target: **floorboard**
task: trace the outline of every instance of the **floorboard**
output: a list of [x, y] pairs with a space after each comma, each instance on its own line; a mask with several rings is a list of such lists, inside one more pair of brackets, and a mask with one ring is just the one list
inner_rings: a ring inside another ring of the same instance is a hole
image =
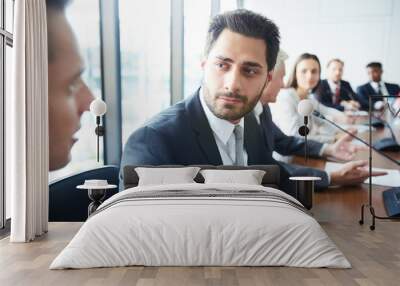
[[379, 222], [375, 231], [370, 231], [368, 225], [359, 226], [357, 222], [322, 222], [321, 224], [330, 237], [345, 254], [354, 268], [348, 270], [336, 269], [312, 269], [281, 267], [132, 267], [77, 270], [48, 270], [50, 263], [69, 241], [80, 227], [82, 223], [50, 223], [49, 233], [29, 244], [19, 243], [10, 244], [8, 237], [0, 241], [0, 286], [33, 285], [127, 285], [145, 286], [152, 285], [162, 286], [197, 285], [201, 286], [214, 285], [244, 286], [253, 285], [259, 286], [264, 285], [373, 285], [398, 286], [400, 270], [400, 224], [388, 221]]

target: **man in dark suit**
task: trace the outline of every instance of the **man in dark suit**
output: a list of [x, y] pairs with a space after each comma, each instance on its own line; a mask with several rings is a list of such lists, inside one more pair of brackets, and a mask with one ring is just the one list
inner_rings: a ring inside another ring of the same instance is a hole
[[[206, 57], [202, 63], [204, 78], [202, 87], [191, 97], [163, 111], [131, 135], [125, 146], [121, 163], [121, 180], [123, 167], [127, 165], [139, 164], [162, 165], [169, 164], [190, 165], [194, 164], [233, 165], [278, 164], [272, 157], [267, 149], [260, 129], [252, 112], [269, 78], [274, 65], [279, 47], [279, 31], [275, 24], [261, 15], [245, 10], [237, 10], [216, 16], [210, 24], [206, 46]], [[290, 194], [294, 194], [294, 185], [288, 180], [289, 174], [281, 168], [281, 181], [280, 188]]]
[[378, 102], [382, 102], [384, 99], [373, 96], [392, 95], [400, 96], [400, 88], [398, 84], [387, 83], [382, 81], [382, 75], [383, 71], [382, 68], [382, 64], [378, 62], [371, 62], [366, 66], [368, 74], [370, 81], [367, 83], [358, 87], [357, 90], [357, 95], [358, 99], [361, 104], [361, 108], [365, 110], [369, 110], [369, 95], [372, 95], [371, 101], [373, 105], [371, 108], [372, 110], [377, 109], [381, 109], [383, 106], [383, 104], [375, 104]]
[[344, 64], [344, 62], [339, 59], [333, 59], [328, 62], [327, 67], [327, 79], [321, 81], [319, 86], [316, 92], [318, 100], [325, 105], [329, 107], [335, 108], [341, 111], [348, 110], [358, 110], [360, 106], [356, 99], [355, 94], [349, 82], [342, 80]]
[[262, 16], [246, 10], [237, 10], [216, 16], [210, 24], [206, 46], [205, 58], [202, 63], [204, 74], [202, 87], [191, 97], [171, 107], [157, 115], [144, 126], [135, 131], [129, 138], [125, 146], [121, 164], [121, 180], [124, 165], [150, 164], [155, 165], [175, 164], [190, 165], [194, 164], [233, 165], [274, 164], [281, 166], [280, 189], [294, 195], [294, 184], [288, 179], [289, 173], [276, 161], [272, 157], [268, 150], [261, 130], [252, 111], [259, 100], [266, 84], [270, 80], [279, 48], [279, 32], [277, 27], [269, 20]]

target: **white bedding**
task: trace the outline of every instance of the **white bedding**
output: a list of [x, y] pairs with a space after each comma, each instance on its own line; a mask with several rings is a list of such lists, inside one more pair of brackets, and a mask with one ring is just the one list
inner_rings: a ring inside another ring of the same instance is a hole
[[196, 265], [233, 266], [281, 266], [351, 268], [350, 264], [341, 252], [330, 239], [314, 218], [298, 208], [274, 199], [225, 197], [184, 197], [139, 199], [127, 200], [116, 203], [121, 198], [147, 191], [187, 190], [205, 192], [209, 189], [232, 191], [247, 190], [262, 191], [281, 196], [298, 203], [296, 200], [278, 190], [261, 186], [232, 184], [193, 184], [135, 187], [116, 194], [101, 205], [98, 213], [88, 219], [68, 245], [51, 264], [50, 269], [108, 267], [134, 265], [157, 266], [192, 266]]

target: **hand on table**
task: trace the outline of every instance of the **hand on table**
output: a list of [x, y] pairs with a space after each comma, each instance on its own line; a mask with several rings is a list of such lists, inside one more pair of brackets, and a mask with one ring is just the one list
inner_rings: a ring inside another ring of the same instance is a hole
[[[341, 169], [334, 171], [330, 173], [331, 181], [331, 185], [355, 185], [363, 183], [369, 176], [368, 162], [364, 160], [355, 161], [349, 162], [343, 165]], [[379, 176], [386, 175], [386, 172], [378, 171], [373, 171], [371, 176]]]
[[348, 100], [350, 101], [342, 101], [341, 100], [340, 105], [344, 107], [345, 111], [358, 111], [360, 107], [360, 104], [356, 101], [352, 100]]
[[[349, 161], [354, 159], [357, 152], [361, 150], [367, 150], [368, 148], [360, 145], [356, 145], [352, 143], [353, 138], [350, 134], [346, 134], [340, 138], [334, 143], [328, 145], [325, 149], [323, 154], [326, 158], [329, 156], [341, 161]], [[348, 130], [351, 134], [355, 135], [357, 134], [357, 130], [353, 128], [349, 128]]]

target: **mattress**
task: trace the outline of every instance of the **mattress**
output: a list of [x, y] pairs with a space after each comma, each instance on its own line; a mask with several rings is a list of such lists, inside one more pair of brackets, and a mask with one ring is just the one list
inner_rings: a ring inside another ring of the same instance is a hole
[[318, 223], [297, 200], [279, 190], [256, 185], [224, 184], [193, 184], [182, 184], [133, 187], [117, 194], [105, 201], [98, 209], [82, 226], [75, 236], [50, 265], [50, 269], [106, 267], [114, 267], [138, 265], [151, 266], [277, 266], [351, 268], [350, 264], [343, 254], [330, 239]]

